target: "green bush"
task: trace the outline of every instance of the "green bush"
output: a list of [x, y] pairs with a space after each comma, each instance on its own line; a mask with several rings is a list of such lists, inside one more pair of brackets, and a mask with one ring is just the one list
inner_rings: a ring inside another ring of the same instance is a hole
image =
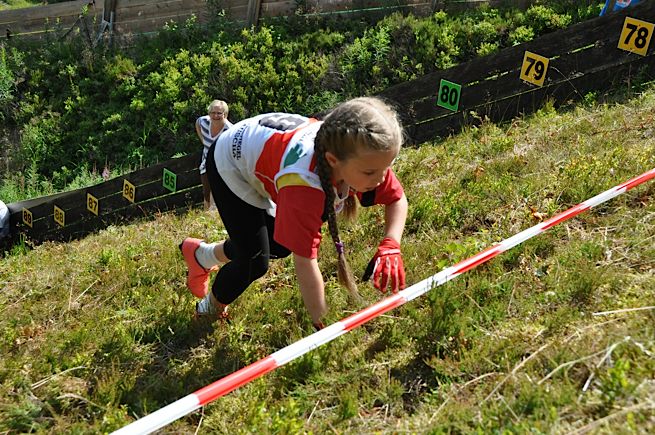
[[12, 113], [16, 108], [18, 85], [24, 74], [24, 68], [23, 53], [13, 48], [7, 49], [4, 44], [0, 44], [0, 122], [4, 123], [10, 120]]

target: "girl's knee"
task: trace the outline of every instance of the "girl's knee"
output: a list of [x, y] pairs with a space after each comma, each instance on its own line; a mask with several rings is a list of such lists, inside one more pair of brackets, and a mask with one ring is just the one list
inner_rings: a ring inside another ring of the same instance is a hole
[[269, 268], [269, 256], [262, 253], [258, 253], [258, 254], [251, 258], [249, 262], [250, 277], [253, 281], [265, 275]]

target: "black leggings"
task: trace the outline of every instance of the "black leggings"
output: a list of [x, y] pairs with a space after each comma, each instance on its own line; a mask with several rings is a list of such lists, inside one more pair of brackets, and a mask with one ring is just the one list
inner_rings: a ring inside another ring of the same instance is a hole
[[275, 220], [265, 210], [253, 206], [242, 200], [231, 191], [217, 171], [214, 156], [215, 142], [209, 150], [207, 158], [207, 173], [212, 193], [218, 210], [229, 237], [225, 242], [224, 247], [225, 254], [231, 261], [223, 265], [218, 272], [212, 285], [212, 292], [214, 296], [220, 303], [229, 304], [244, 292], [252, 282], [261, 277], [268, 271], [270, 258], [285, 258], [292, 252], [273, 240]]

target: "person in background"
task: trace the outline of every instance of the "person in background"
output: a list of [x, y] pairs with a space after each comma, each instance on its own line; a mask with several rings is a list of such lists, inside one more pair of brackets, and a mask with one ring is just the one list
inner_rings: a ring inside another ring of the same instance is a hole
[[208, 179], [206, 173], [206, 161], [209, 148], [221, 134], [233, 125], [227, 118], [229, 109], [227, 103], [221, 100], [214, 100], [209, 105], [207, 109], [208, 115], [198, 117], [195, 123], [196, 132], [203, 146], [203, 151], [201, 163], [199, 168], [201, 180], [203, 188], [203, 198], [205, 211], [209, 209], [211, 205], [211, 191]]
[[10, 213], [8, 209], [4, 202], [0, 200], [0, 239], [5, 237], [9, 235], [10, 229]]
[[[385, 207], [385, 223], [380, 244], [366, 271], [378, 290], [397, 292], [405, 286], [405, 274], [400, 248], [408, 207], [403, 188], [391, 168], [403, 142], [403, 131], [395, 111], [378, 98], [363, 97], [341, 103], [321, 121], [295, 114], [270, 113], [243, 120], [219, 137], [209, 150], [207, 173], [218, 211], [228, 234], [228, 239], [217, 243], [206, 243], [202, 240], [188, 237], [179, 245], [187, 267], [187, 286], [200, 301], [196, 303], [196, 316], [208, 316], [212, 319], [227, 318], [227, 307], [255, 281], [267, 272], [270, 258], [282, 258], [292, 254], [300, 292], [315, 329], [321, 329], [327, 309], [323, 279], [317, 260], [322, 225], [326, 220], [338, 257], [338, 278], [355, 299], [359, 298], [356, 284], [348, 266], [336, 219], [339, 212], [354, 218], [357, 197], [362, 206], [381, 205]], [[210, 292], [208, 288], [210, 272], [218, 270]]]

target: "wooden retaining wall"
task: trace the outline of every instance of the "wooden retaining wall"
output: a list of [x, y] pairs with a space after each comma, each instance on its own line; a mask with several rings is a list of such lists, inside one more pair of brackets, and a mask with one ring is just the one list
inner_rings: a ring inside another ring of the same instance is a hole
[[5, 246], [18, 242], [21, 236], [36, 244], [46, 241], [66, 241], [82, 237], [92, 232], [114, 224], [127, 223], [137, 218], [150, 217], [160, 212], [197, 206], [203, 203], [202, 189], [198, 168], [201, 156], [200, 152], [170, 160], [90, 187], [29, 200], [8, 204], [12, 236]]
[[509, 120], [518, 115], [531, 113], [543, 106], [547, 98], [558, 104], [583, 98], [588, 92], [610, 88], [617, 83], [625, 82], [640, 71], [652, 78], [655, 74], [655, 57], [652, 36], [655, 19], [655, 1], [649, 1], [621, 12], [596, 18], [538, 38], [532, 41], [506, 49], [495, 55], [481, 57], [446, 70], [434, 72], [419, 79], [392, 87], [380, 93], [399, 107], [412, 142], [417, 144], [457, 131], [463, 124], [477, 121], [470, 114], [474, 112], [480, 117], [487, 117], [493, 121]]

